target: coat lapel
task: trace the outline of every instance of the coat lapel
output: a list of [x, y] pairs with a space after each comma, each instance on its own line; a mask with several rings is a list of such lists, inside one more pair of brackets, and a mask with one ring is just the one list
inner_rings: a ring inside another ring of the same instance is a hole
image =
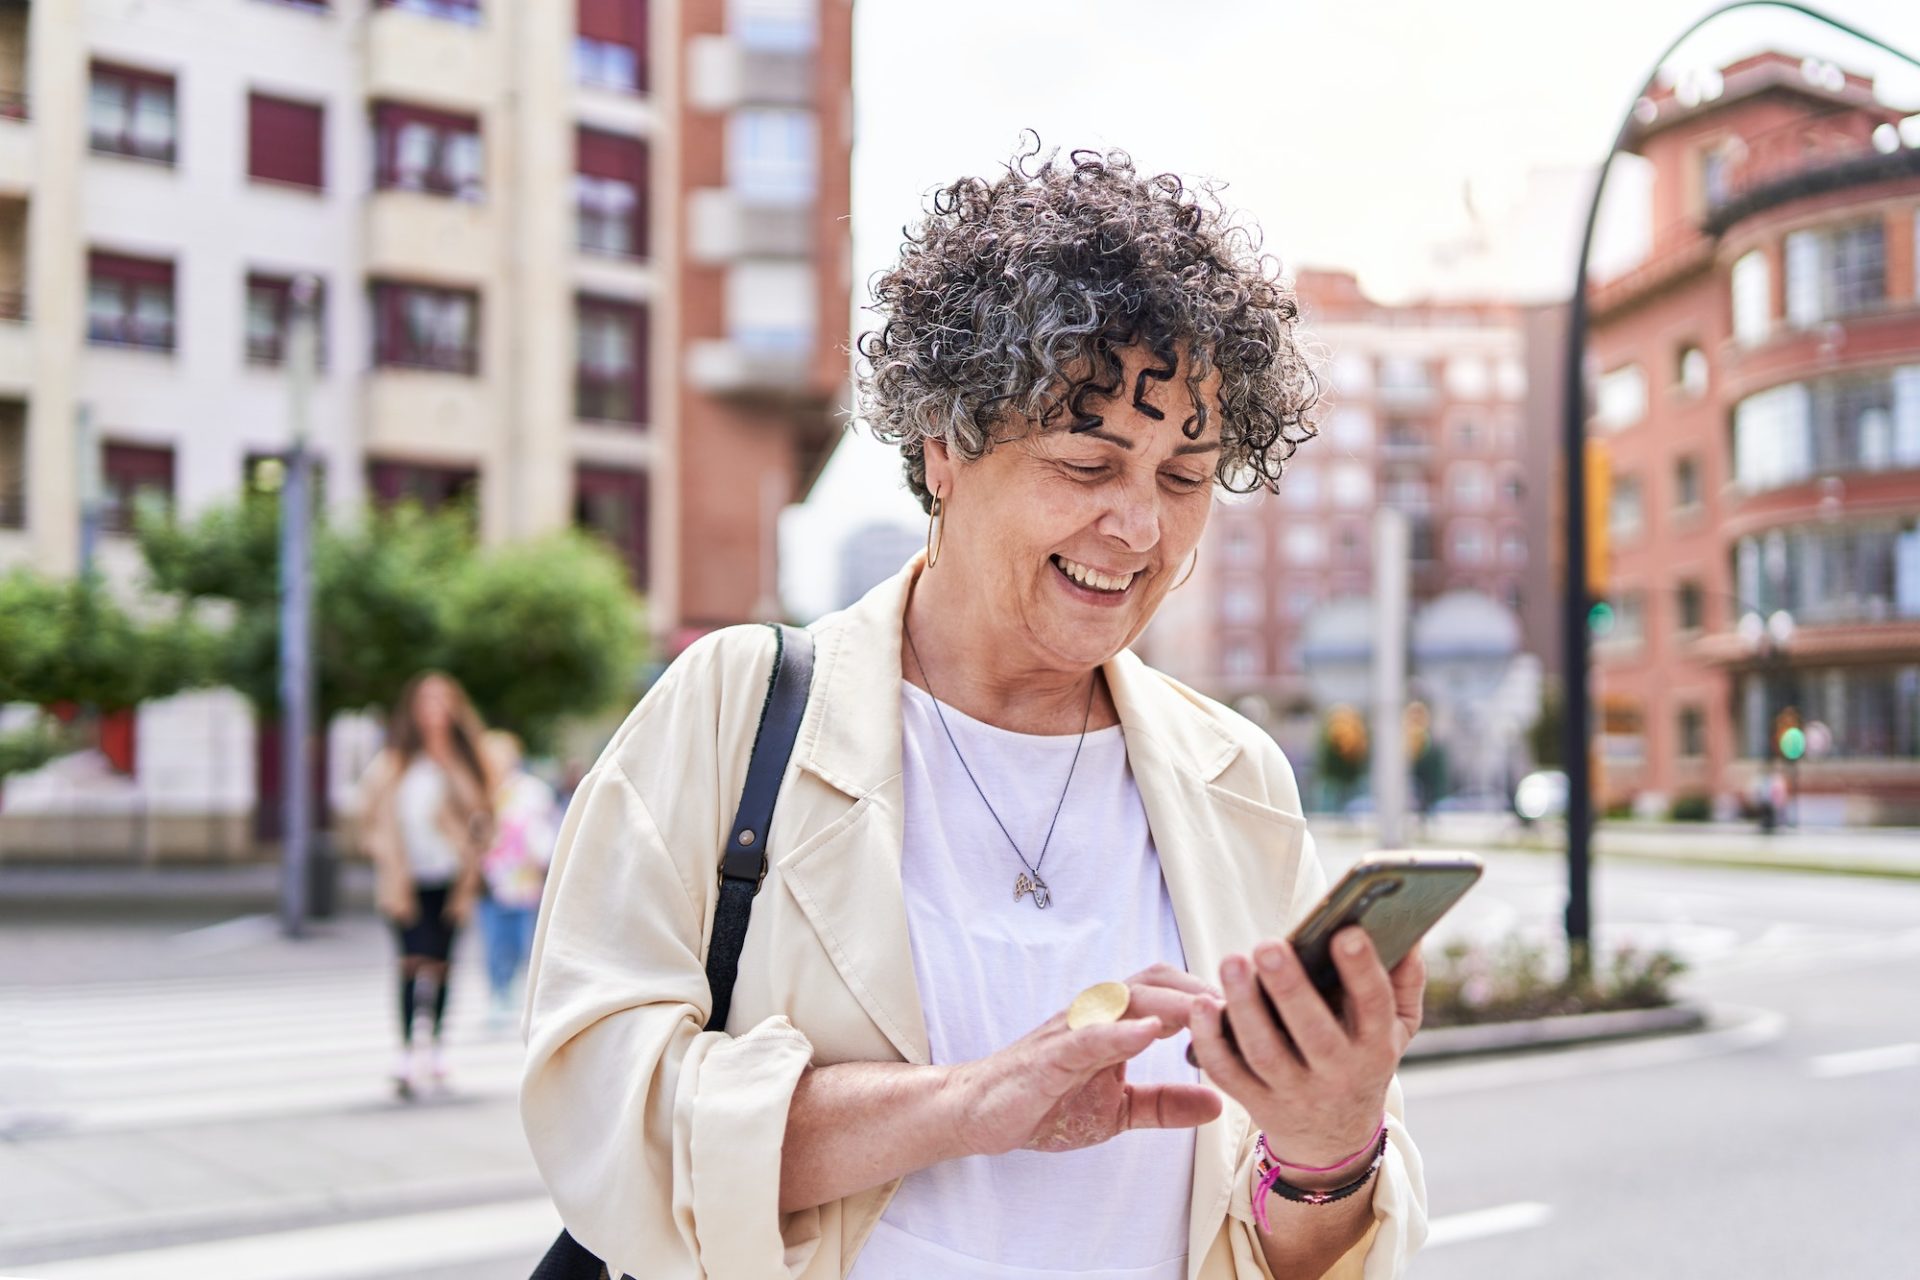
[[919, 566], [918, 559], [900, 574], [876, 588], [854, 606], [817, 624], [814, 683], [794, 754], [798, 768], [820, 784], [808, 787], [805, 806], [782, 797], [783, 816], [800, 819], [799, 830], [816, 832], [779, 861], [779, 871], [852, 994], [906, 1062], [929, 1064], [930, 1048], [912, 960], [901, 874], [904, 822], [901, 764], [900, 626], [909, 587]]

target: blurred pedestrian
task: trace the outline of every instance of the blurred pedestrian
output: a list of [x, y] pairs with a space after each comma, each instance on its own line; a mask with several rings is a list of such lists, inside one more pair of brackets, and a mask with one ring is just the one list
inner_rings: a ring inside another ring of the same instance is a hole
[[496, 1030], [509, 1022], [514, 1003], [514, 986], [527, 964], [547, 869], [557, 835], [560, 808], [551, 786], [525, 768], [520, 738], [502, 729], [486, 734], [486, 753], [494, 780], [495, 836], [482, 861], [485, 892], [478, 906], [491, 996], [489, 1022]]
[[[444, 672], [425, 672], [411, 680], [400, 695], [385, 746], [362, 780], [362, 847], [376, 867], [376, 905], [393, 926], [399, 949], [399, 1005], [401, 1045], [391, 1078], [400, 1097], [413, 1097], [424, 1075], [438, 1088], [446, 1084], [443, 1038], [453, 949], [460, 927], [470, 918], [482, 892], [481, 856], [493, 837], [492, 774], [484, 753], [484, 727], [460, 685]], [[423, 1009], [430, 1016], [431, 1040], [424, 1056], [415, 1049], [415, 1021]]]

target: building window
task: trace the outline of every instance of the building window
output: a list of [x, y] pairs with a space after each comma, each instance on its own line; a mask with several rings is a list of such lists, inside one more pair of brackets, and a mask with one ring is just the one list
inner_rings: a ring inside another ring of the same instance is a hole
[[1501, 480], [1501, 497], [1508, 506], [1518, 506], [1524, 501], [1525, 485], [1522, 475], [1517, 471], [1508, 471]]
[[1386, 423], [1384, 453], [1390, 458], [1396, 457], [1405, 458], [1425, 456], [1429, 448], [1423, 425], [1413, 420], [1401, 418], [1389, 418]]
[[1502, 563], [1510, 567], [1523, 567], [1527, 560], [1527, 540], [1522, 529], [1515, 527], [1508, 527], [1502, 532], [1500, 553]]
[[1459, 565], [1476, 566], [1486, 563], [1490, 551], [1486, 529], [1478, 521], [1463, 521], [1454, 523], [1450, 530], [1451, 544], [1451, 559]]
[[1645, 611], [1643, 594], [1638, 591], [1621, 592], [1613, 601], [1614, 609], [1612, 628], [1603, 638], [1608, 643], [1620, 645], [1636, 645], [1643, 642], [1645, 633]]
[[18, 529], [25, 527], [25, 462], [26, 406], [22, 400], [0, 401], [0, 528]]
[[1371, 504], [1373, 497], [1373, 474], [1366, 464], [1355, 462], [1341, 462], [1332, 469], [1330, 477], [1330, 492], [1334, 504], [1343, 509], [1351, 510], [1363, 508]]
[[1503, 601], [1511, 612], [1517, 615], [1521, 614], [1524, 610], [1525, 597], [1523, 589], [1519, 583], [1510, 581], [1505, 586], [1502, 596]]
[[479, 23], [481, 16], [481, 0], [376, 0], [376, 7], [402, 10], [435, 18], [472, 24]]
[[1222, 595], [1221, 614], [1223, 621], [1229, 624], [1247, 626], [1259, 624], [1263, 613], [1263, 604], [1259, 587], [1245, 583], [1236, 583], [1229, 586]]
[[1692, 632], [1700, 630], [1704, 625], [1704, 590], [1698, 582], [1684, 581], [1679, 584], [1676, 593], [1676, 607], [1678, 627], [1682, 632]]
[[728, 32], [746, 47], [773, 52], [803, 52], [817, 45], [816, 19], [817, 0], [728, 0]]
[[1431, 394], [1433, 387], [1430, 368], [1426, 360], [1419, 357], [1404, 355], [1388, 355], [1382, 357], [1379, 363], [1378, 387], [1381, 395], [1423, 398]]
[[1383, 496], [1385, 503], [1398, 510], [1412, 514], [1424, 514], [1431, 510], [1432, 503], [1430, 485], [1422, 474], [1390, 474], [1384, 484]]
[[1742, 605], [1767, 616], [1783, 608], [1801, 623], [1828, 624], [1920, 617], [1920, 523], [1910, 519], [1794, 527], [1743, 538], [1735, 545], [1734, 562]]
[[323, 141], [324, 115], [322, 106], [280, 99], [255, 92], [249, 96], [249, 176], [254, 179], [288, 184], [318, 190], [324, 189]]
[[476, 200], [481, 197], [483, 152], [479, 121], [474, 117], [383, 101], [374, 105], [376, 188], [418, 191]]
[[639, 305], [606, 299], [582, 297], [577, 300], [576, 416], [581, 419], [634, 423], [647, 422], [647, 314]]
[[1687, 396], [1698, 397], [1705, 394], [1709, 385], [1709, 364], [1707, 356], [1699, 346], [1689, 344], [1681, 347], [1677, 353], [1675, 374], [1677, 387]]
[[1477, 401], [1487, 399], [1492, 386], [1492, 376], [1486, 361], [1478, 356], [1457, 356], [1447, 362], [1445, 373], [1445, 381], [1448, 392], [1456, 399]]
[[1789, 485], [1819, 475], [1859, 471], [1879, 471], [1920, 466], [1920, 365], [1909, 365], [1865, 375], [1845, 375], [1774, 387], [1742, 400], [1734, 410], [1734, 474], [1736, 482], [1750, 491]]
[[1329, 417], [1325, 433], [1328, 442], [1347, 450], [1363, 450], [1371, 447], [1374, 440], [1374, 416], [1371, 410], [1362, 406], [1348, 406], [1334, 410]]
[[[246, 308], [245, 359], [249, 364], [278, 365], [285, 360], [293, 310], [291, 277], [250, 272], [246, 281]], [[314, 307], [316, 336], [315, 367], [324, 367], [326, 362], [325, 292], [323, 287], [316, 293]]]
[[1839, 228], [1828, 228], [1791, 232], [1785, 239], [1787, 320], [1791, 326], [1802, 328], [1879, 307], [1885, 299], [1884, 223], [1876, 221]]
[[1490, 506], [1493, 491], [1490, 471], [1484, 464], [1476, 462], [1461, 462], [1453, 465], [1449, 472], [1450, 498], [1452, 505], [1463, 509], [1476, 510]]
[[1237, 679], [1249, 679], [1259, 675], [1260, 653], [1258, 645], [1246, 640], [1236, 640], [1227, 645], [1224, 657], [1225, 676]]
[[1623, 541], [1636, 537], [1642, 528], [1644, 515], [1640, 482], [1635, 477], [1616, 477], [1612, 483], [1609, 499], [1608, 524], [1610, 535]]
[[477, 509], [479, 479], [477, 470], [470, 467], [446, 466], [397, 461], [370, 460], [368, 464], [368, 487], [376, 504], [383, 509], [411, 501], [430, 511], [448, 507], [466, 507], [470, 512]]
[[647, 0], [579, 0], [576, 12], [576, 36], [573, 52], [574, 79], [582, 85], [636, 93], [646, 90]]
[[1409, 523], [1409, 559], [1418, 564], [1429, 564], [1435, 560], [1435, 549], [1434, 526], [1431, 518], [1423, 515], [1416, 515]]
[[99, 252], [90, 253], [87, 313], [88, 338], [91, 343], [170, 351], [175, 347], [174, 265], [170, 262]]
[[1364, 564], [1366, 557], [1366, 544], [1361, 532], [1351, 526], [1340, 529], [1338, 536], [1339, 561], [1344, 566], [1355, 566]]
[[1754, 673], [1743, 676], [1737, 707], [1741, 709], [1740, 740], [1744, 756], [1764, 759], [1774, 754], [1772, 726], [1780, 712], [1794, 707], [1804, 725], [1821, 724], [1828, 728], [1827, 758], [1920, 760], [1920, 665], [1908, 663], [1870, 666], [1800, 667], [1791, 672]]
[[803, 358], [813, 344], [819, 299], [813, 263], [802, 261], [750, 260], [735, 263], [725, 275], [725, 310], [729, 339], [752, 356], [780, 359]]
[[626, 563], [632, 584], [639, 590], [646, 591], [649, 581], [649, 477], [645, 471], [608, 467], [581, 465], [575, 470], [574, 525], [605, 540]]
[[139, 158], [172, 165], [176, 159], [177, 127], [175, 79], [170, 75], [95, 61], [91, 69], [88, 122], [90, 147], [96, 152]]
[[1648, 405], [1647, 383], [1643, 369], [1637, 364], [1629, 364], [1603, 374], [1597, 383], [1595, 416], [1601, 427], [1617, 431], [1633, 425], [1644, 418]]
[[1676, 459], [1674, 466], [1675, 506], [1678, 511], [1689, 511], [1699, 506], [1702, 500], [1701, 495], [1698, 459], [1691, 454]]
[[1365, 353], [1347, 352], [1335, 357], [1332, 370], [1334, 389], [1342, 393], [1363, 394], [1371, 391], [1374, 383], [1372, 358]]
[[1285, 526], [1282, 531], [1282, 550], [1284, 558], [1290, 563], [1296, 565], [1319, 565], [1326, 560], [1327, 547], [1324, 529], [1316, 525], [1293, 523]]
[[1478, 450], [1482, 442], [1482, 433], [1478, 423], [1472, 419], [1464, 419], [1455, 423], [1452, 429], [1453, 446], [1456, 451], [1470, 453]]
[[1286, 617], [1292, 619], [1304, 618], [1317, 604], [1317, 594], [1312, 588], [1302, 587], [1293, 587], [1286, 592], [1283, 601], [1283, 610]]
[[1256, 568], [1260, 565], [1263, 543], [1257, 526], [1240, 520], [1234, 520], [1225, 524], [1222, 536], [1223, 544], [1223, 560], [1230, 566], [1241, 568]]
[[472, 375], [478, 373], [477, 336], [479, 301], [476, 292], [397, 282], [375, 282], [372, 287], [375, 328], [375, 366], [426, 369]]
[[114, 533], [132, 533], [140, 513], [150, 510], [161, 515], [171, 510], [174, 494], [174, 451], [170, 447], [109, 443], [102, 446], [102, 492], [101, 529]]
[[576, 209], [578, 246], [588, 252], [619, 256], [644, 257], [647, 250], [647, 223], [648, 157], [646, 145], [641, 139], [581, 128], [577, 135]]
[[1677, 754], [1682, 759], [1698, 759], [1706, 755], [1706, 727], [1704, 710], [1697, 706], [1684, 706], [1679, 709], [1677, 719]]
[[1772, 326], [1772, 307], [1770, 269], [1765, 253], [1755, 249], [1742, 256], [1733, 266], [1730, 281], [1734, 337], [1743, 344], [1761, 343], [1768, 337]]
[[728, 114], [726, 125], [726, 169], [728, 184], [735, 192], [750, 200], [789, 203], [811, 200], [817, 190], [818, 128], [814, 113], [802, 108], [741, 108]]
[[1283, 506], [1296, 509], [1310, 510], [1319, 506], [1321, 490], [1321, 469], [1316, 465], [1303, 462], [1290, 462], [1284, 467], [1281, 492]]

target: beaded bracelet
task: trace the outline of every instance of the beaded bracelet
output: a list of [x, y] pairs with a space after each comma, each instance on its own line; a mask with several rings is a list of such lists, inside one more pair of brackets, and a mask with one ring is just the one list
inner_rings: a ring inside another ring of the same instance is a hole
[[1360, 1191], [1373, 1178], [1384, 1158], [1388, 1140], [1384, 1122], [1372, 1145], [1373, 1159], [1353, 1180], [1339, 1187], [1324, 1191], [1311, 1191], [1296, 1187], [1283, 1180], [1280, 1175], [1284, 1167], [1303, 1168], [1299, 1166], [1287, 1166], [1273, 1157], [1262, 1133], [1258, 1143], [1259, 1157], [1254, 1170], [1256, 1182], [1251, 1205], [1261, 1232], [1271, 1231], [1266, 1211], [1266, 1194], [1270, 1191], [1289, 1201], [1311, 1205], [1321, 1205], [1340, 1201]]

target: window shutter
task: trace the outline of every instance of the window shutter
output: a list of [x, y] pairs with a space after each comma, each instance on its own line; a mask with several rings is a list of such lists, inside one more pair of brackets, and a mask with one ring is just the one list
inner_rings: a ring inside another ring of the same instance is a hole
[[284, 100], [261, 94], [251, 94], [249, 102], [249, 172], [252, 177], [320, 189], [324, 188], [323, 137], [323, 107]]
[[580, 0], [577, 12], [578, 35], [586, 38], [630, 47], [638, 50], [644, 48], [646, 9], [644, 0]]

